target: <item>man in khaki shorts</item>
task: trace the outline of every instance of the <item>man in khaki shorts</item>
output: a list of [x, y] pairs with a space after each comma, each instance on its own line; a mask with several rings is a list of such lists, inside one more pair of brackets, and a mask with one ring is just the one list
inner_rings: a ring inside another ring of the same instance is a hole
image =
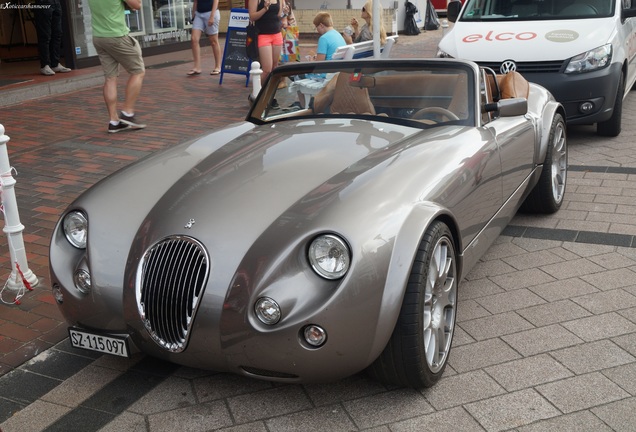
[[[103, 94], [110, 118], [108, 129], [109, 134], [125, 130], [141, 129], [147, 127], [134, 119], [136, 101], [140, 93], [145, 73], [145, 67], [142, 56], [141, 48], [137, 40], [129, 35], [129, 30], [125, 21], [125, 5], [134, 10], [139, 10], [142, 4], [140, 0], [88, 0], [91, 16], [93, 35], [93, 43], [104, 71], [105, 79]], [[120, 116], [117, 112], [117, 81], [119, 73], [119, 64], [130, 74], [126, 88], [125, 101]]]

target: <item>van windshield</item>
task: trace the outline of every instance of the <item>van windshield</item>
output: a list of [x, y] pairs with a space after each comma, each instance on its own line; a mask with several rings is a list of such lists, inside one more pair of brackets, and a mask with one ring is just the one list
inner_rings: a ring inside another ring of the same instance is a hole
[[459, 21], [475, 21], [548, 20], [600, 18], [613, 16], [616, 0], [468, 0]]

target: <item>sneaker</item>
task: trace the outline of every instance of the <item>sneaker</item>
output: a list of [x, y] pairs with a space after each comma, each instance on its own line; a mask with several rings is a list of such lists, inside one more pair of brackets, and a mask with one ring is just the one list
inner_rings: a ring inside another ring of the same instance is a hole
[[120, 122], [116, 125], [111, 124], [113, 123], [109, 123], [108, 129], [108, 133], [116, 133], [125, 130], [132, 129], [131, 125], [124, 122], [120, 120]]
[[55, 72], [51, 69], [49, 65], [46, 65], [46, 66], [40, 69], [42, 75], [50, 76], [55, 75]]
[[128, 116], [124, 114], [120, 112], [120, 122], [122, 122], [128, 125], [133, 129], [141, 129], [146, 128], [146, 124], [142, 124], [137, 122], [134, 117], [135, 116]]
[[280, 107], [276, 99], [274, 99], [276, 98], [272, 99], [271, 106], [273, 108], [280, 108]]
[[53, 70], [51, 71], [65, 73], [73, 71], [71, 69], [64, 66], [60, 64], [57, 64], [59, 65], [51, 69]]

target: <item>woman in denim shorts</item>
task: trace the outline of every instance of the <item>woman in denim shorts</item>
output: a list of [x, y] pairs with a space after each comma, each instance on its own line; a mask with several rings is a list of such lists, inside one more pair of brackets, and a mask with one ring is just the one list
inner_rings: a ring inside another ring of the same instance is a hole
[[201, 66], [200, 41], [201, 35], [205, 32], [210, 41], [215, 62], [211, 75], [220, 75], [221, 59], [220, 47], [218, 37], [220, 18], [220, 13], [218, 9], [218, 0], [194, 0], [193, 5], [192, 31], [191, 38], [191, 42], [194, 62], [193, 67], [187, 74], [191, 76], [201, 74], [202, 70]]

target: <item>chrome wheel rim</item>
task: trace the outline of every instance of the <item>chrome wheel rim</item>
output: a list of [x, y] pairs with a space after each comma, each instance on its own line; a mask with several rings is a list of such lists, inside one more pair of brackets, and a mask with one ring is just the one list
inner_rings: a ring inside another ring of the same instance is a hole
[[425, 355], [428, 366], [433, 373], [439, 372], [443, 367], [447, 359], [451, 344], [455, 322], [457, 291], [456, 265], [453, 245], [447, 237], [442, 237], [437, 242], [434, 248], [429, 265], [424, 296], [423, 329]]
[[552, 155], [551, 176], [553, 197], [556, 203], [560, 203], [563, 199], [566, 185], [567, 165], [567, 149], [565, 129], [563, 123], [559, 122], [556, 126], [556, 130], [554, 132], [554, 139], [552, 145]]

